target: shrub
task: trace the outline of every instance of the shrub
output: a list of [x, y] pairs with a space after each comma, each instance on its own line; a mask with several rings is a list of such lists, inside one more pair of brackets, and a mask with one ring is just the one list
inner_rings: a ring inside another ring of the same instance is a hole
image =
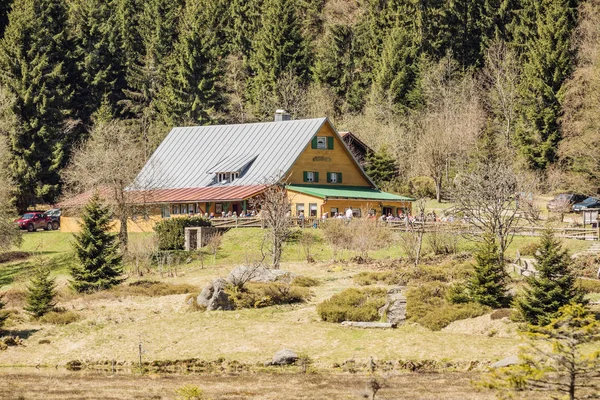
[[186, 227], [198, 227], [211, 226], [211, 221], [201, 217], [182, 217], [180, 218], [172, 218], [163, 220], [156, 224], [154, 228], [158, 236], [158, 246], [159, 250], [184, 250], [185, 236], [184, 231]]
[[439, 330], [456, 320], [475, 317], [485, 314], [490, 309], [475, 303], [449, 304], [447, 300], [449, 287], [447, 284], [440, 282], [427, 282], [417, 286], [413, 287], [408, 290], [406, 294], [407, 302], [407, 316], [413, 321], [418, 323], [423, 326], [433, 330]]
[[464, 304], [446, 304], [441, 307], [433, 309], [417, 321], [418, 323], [427, 328], [435, 331], [440, 330], [455, 321], [470, 318], [477, 317], [487, 313], [490, 309], [477, 303], [466, 303]]
[[430, 198], [435, 197], [436, 193], [435, 186], [433, 179], [429, 177], [423, 176], [418, 176], [410, 179], [408, 184], [410, 193], [412, 195], [420, 198], [424, 198], [428, 197]]
[[345, 321], [375, 321], [381, 319], [377, 311], [386, 303], [387, 291], [381, 288], [368, 288], [360, 290], [355, 288], [350, 288], [329, 298], [317, 306], [317, 311], [323, 321], [338, 323]]
[[74, 312], [70, 311], [51, 311], [42, 316], [39, 320], [44, 323], [47, 323], [57, 325], [67, 325], [71, 323], [79, 321], [82, 317], [80, 315]]
[[296, 276], [291, 283], [292, 286], [303, 287], [311, 287], [318, 286], [320, 285], [320, 281], [314, 278], [312, 278], [304, 276]]
[[525, 245], [520, 247], [519, 252], [521, 256], [529, 256], [527, 257], [535, 256], [536, 253], [539, 248], [539, 243], [534, 242], [530, 242]]
[[175, 390], [179, 400], [205, 400], [206, 398], [203, 391], [199, 387], [192, 385], [185, 385]]
[[383, 271], [379, 272], [373, 271], [364, 271], [354, 276], [353, 279], [354, 283], [361, 286], [366, 286], [381, 283], [389, 285], [402, 285], [406, 283], [406, 282], [403, 276], [395, 272], [391, 271]]
[[296, 303], [305, 301], [309, 299], [311, 295], [309, 289], [278, 282], [263, 283], [255, 282], [248, 282], [242, 287], [231, 287], [225, 290], [234, 303], [236, 308], [260, 308], [275, 305]]
[[438, 255], [444, 255], [455, 254], [458, 252], [458, 248], [460, 236], [453, 233], [443, 232], [435, 230], [429, 233], [425, 238], [425, 240], [430, 249], [433, 254]]
[[577, 281], [577, 286], [585, 293], [600, 293], [600, 280], [588, 279], [583, 279], [579, 278]]
[[600, 255], [590, 254], [588, 255], [581, 255], [577, 257], [574, 261], [573, 266], [573, 270], [580, 276], [591, 278], [595, 278], [600, 264]]

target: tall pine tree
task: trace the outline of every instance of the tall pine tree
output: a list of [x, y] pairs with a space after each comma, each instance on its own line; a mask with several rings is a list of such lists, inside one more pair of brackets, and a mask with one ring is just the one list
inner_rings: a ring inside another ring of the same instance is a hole
[[107, 289], [121, 282], [122, 267], [121, 263], [122, 259], [116, 234], [110, 232], [111, 225], [110, 210], [101, 204], [99, 196], [96, 192], [86, 206], [82, 215], [81, 232], [75, 235], [74, 248], [78, 262], [71, 268], [71, 286], [78, 292], [90, 292]]
[[184, 121], [196, 124], [207, 124], [211, 121], [211, 117], [223, 104], [223, 90], [218, 83], [222, 72], [222, 67], [218, 57], [219, 46], [216, 42], [217, 36], [207, 23], [214, 13], [210, 6], [211, 0], [189, 0], [186, 5], [180, 27], [179, 38], [168, 64], [168, 71], [164, 88], [161, 92], [158, 106], [167, 123], [171, 125], [175, 125]]
[[15, 0], [7, 29], [0, 45], [0, 83], [15, 96], [11, 111], [20, 119], [20, 127], [10, 134], [11, 174], [16, 186], [15, 191], [17, 207], [21, 213], [30, 205], [39, 202], [54, 203], [60, 193], [60, 169], [66, 164], [70, 149], [76, 140], [64, 126], [65, 120], [72, 115], [71, 111], [73, 94], [72, 82], [76, 81], [70, 62], [72, 51], [67, 34], [67, 11], [63, 1], [47, 0]]
[[267, 98], [274, 96], [278, 79], [286, 72], [290, 72], [303, 84], [308, 83], [310, 64], [308, 46], [302, 34], [301, 26], [296, 13], [295, 0], [265, 0], [263, 10], [260, 29], [256, 34], [253, 53], [250, 60], [253, 77], [249, 86], [250, 90], [250, 98], [257, 110], [258, 117], [265, 120], [274, 110], [268, 110], [261, 107]]
[[545, 169], [556, 160], [557, 146], [562, 137], [559, 125], [564, 82], [572, 71], [574, 59], [571, 38], [576, 19], [576, 10], [571, 0], [547, 0], [545, 1], [526, 1], [525, 6], [520, 12], [520, 20], [515, 39], [525, 42], [523, 57], [524, 63], [523, 77], [520, 93], [523, 100], [519, 112], [519, 120], [516, 127], [516, 141], [519, 149], [530, 167], [537, 169]]
[[422, 101], [419, 84], [419, 60], [420, 48], [414, 33], [405, 27], [398, 26], [390, 31], [384, 42], [383, 49], [374, 77], [373, 88], [374, 101], [378, 103], [387, 103], [392, 104], [397, 112], [401, 112], [407, 109], [413, 109], [418, 107]]
[[467, 286], [471, 300], [486, 306], [497, 308], [510, 306], [511, 298], [507, 287], [508, 277], [504, 267], [504, 262], [500, 260], [496, 238], [487, 234], [478, 249], [475, 255], [476, 262], [473, 276], [470, 279]]
[[527, 287], [516, 300], [516, 306], [527, 322], [538, 325], [548, 323], [556, 314], [561, 307], [573, 302], [578, 303], [584, 303], [584, 295], [576, 286], [576, 278], [571, 267], [571, 260], [567, 251], [562, 249], [560, 242], [554, 236], [552, 231], [548, 229], [543, 233], [536, 257], [536, 266], [537, 274], [527, 278]]
[[109, 102], [113, 108], [123, 96], [123, 90], [126, 84], [125, 75], [125, 61], [122, 50], [121, 33], [117, 23], [116, 0], [76, 0], [71, 3], [70, 14], [70, 29], [75, 46], [74, 57], [80, 79], [77, 86], [77, 92], [78, 114], [85, 123], [89, 123], [91, 115], [100, 105], [103, 100]]

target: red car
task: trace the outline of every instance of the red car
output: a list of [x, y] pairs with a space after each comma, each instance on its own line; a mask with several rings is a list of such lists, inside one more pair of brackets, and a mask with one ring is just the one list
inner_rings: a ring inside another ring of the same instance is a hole
[[[26, 230], [30, 232], [33, 232], [39, 229], [49, 230], [53, 230], [54, 226], [52, 218], [44, 213], [37, 211], [29, 212], [25, 214], [20, 218], [14, 221], [18, 223], [20, 229]], [[58, 230], [58, 223], [56, 228]]]

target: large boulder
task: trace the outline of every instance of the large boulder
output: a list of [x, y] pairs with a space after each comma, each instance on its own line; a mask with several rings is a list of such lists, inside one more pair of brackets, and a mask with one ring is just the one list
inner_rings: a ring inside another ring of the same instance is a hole
[[492, 364], [491, 365], [492, 368], [501, 368], [510, 366], [515, 365], [522, 364], [522, 362], [519, 358], [518, 356], [514, 355], [498, 361]]
[[271, 363], [273, 365], [289, 365], [294, 363], [298, 360], [298, 355], [292, 350], [288, 349], [284, 349], [277, 352], [273, 357]]
[[227, 281], [236, 286], [248, 282], [261, 282], [265, 283], [272, 282], [276, 282], [291, 283], [296, 275], [290, 272], [277, 269], [271, 269], [261, 266], [238, 266], [231, 271], [227, 279]]
[[379, 315], [386, 317], [387, 322], [395, 326], [402, 325], [406, 319], [406, 298], [403, 293], [406, 287], [396, 287], [398, 288], [393, 288], [388, 291], [387, 296], [386, 304], [378, 310]]
[[218, 310], [232, 310], [235, 308], [234, 304], [225, 291], [225, 289], [229, 284], [224, 278], [218, 278], [213, 281], [204, 288], [197, 299], [197, 303], [201, 306], [205, 307], [207, 311]]

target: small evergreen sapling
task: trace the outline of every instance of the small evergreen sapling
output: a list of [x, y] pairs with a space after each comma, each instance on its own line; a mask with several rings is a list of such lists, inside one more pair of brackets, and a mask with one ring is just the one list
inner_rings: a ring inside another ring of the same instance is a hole
[[74, 245], [77, 258], [79, 262], [70, 269], [72, 278], [71, 285], [77, 292], [90, 292], [109, 288], [121, 282], [122, 267], [121, 263], [122, 259], [119, 249], [119, 243], [117, 239], [117, 235], [109, 232], [111, 226], [110, 213], [109, 209], [101, 204], [98, 194], [95, 194], [85, 208], [82, 217], [81, 233], [75, 235]]
[[576, 278], [571, 267], [571, 260], [567, 251], [562, 249], [560, 242], [554, 237], [552, 231], [546, 230], [542, 236], [536, 257], [538, 274], [527, 278], [528, 286], [519, 297], [516, 302], [516, 306], [527, 322], [534, 325], [547, 324], [556, 314], [561, 307], [571, 303], [585, 304], [583, 292], [576, 287]]
[[507, 283], [508, 277], [504, 268], [504, 264], [500, 260], [498, 250], [498, 246], [494, 237], [490, 235], [486, 235], [475, 256], [476, 262], [474, 273], [468, 284], [469, 292], [472, 300], [478, 303], [494, 308], [499, 308], [506, 307], [511, 303], [511, 298], [508, 292]]
[[50, 278], [50, 269], [43, 265], [38, 268], [27, 289], [27, 295], [26, 300], [27, 304], [24, 310], [30, 313], [34, 317], [38, 319], [53, 309], [56, 304], [54, 301], [56, 294], [56, 290], [55, 279]]

